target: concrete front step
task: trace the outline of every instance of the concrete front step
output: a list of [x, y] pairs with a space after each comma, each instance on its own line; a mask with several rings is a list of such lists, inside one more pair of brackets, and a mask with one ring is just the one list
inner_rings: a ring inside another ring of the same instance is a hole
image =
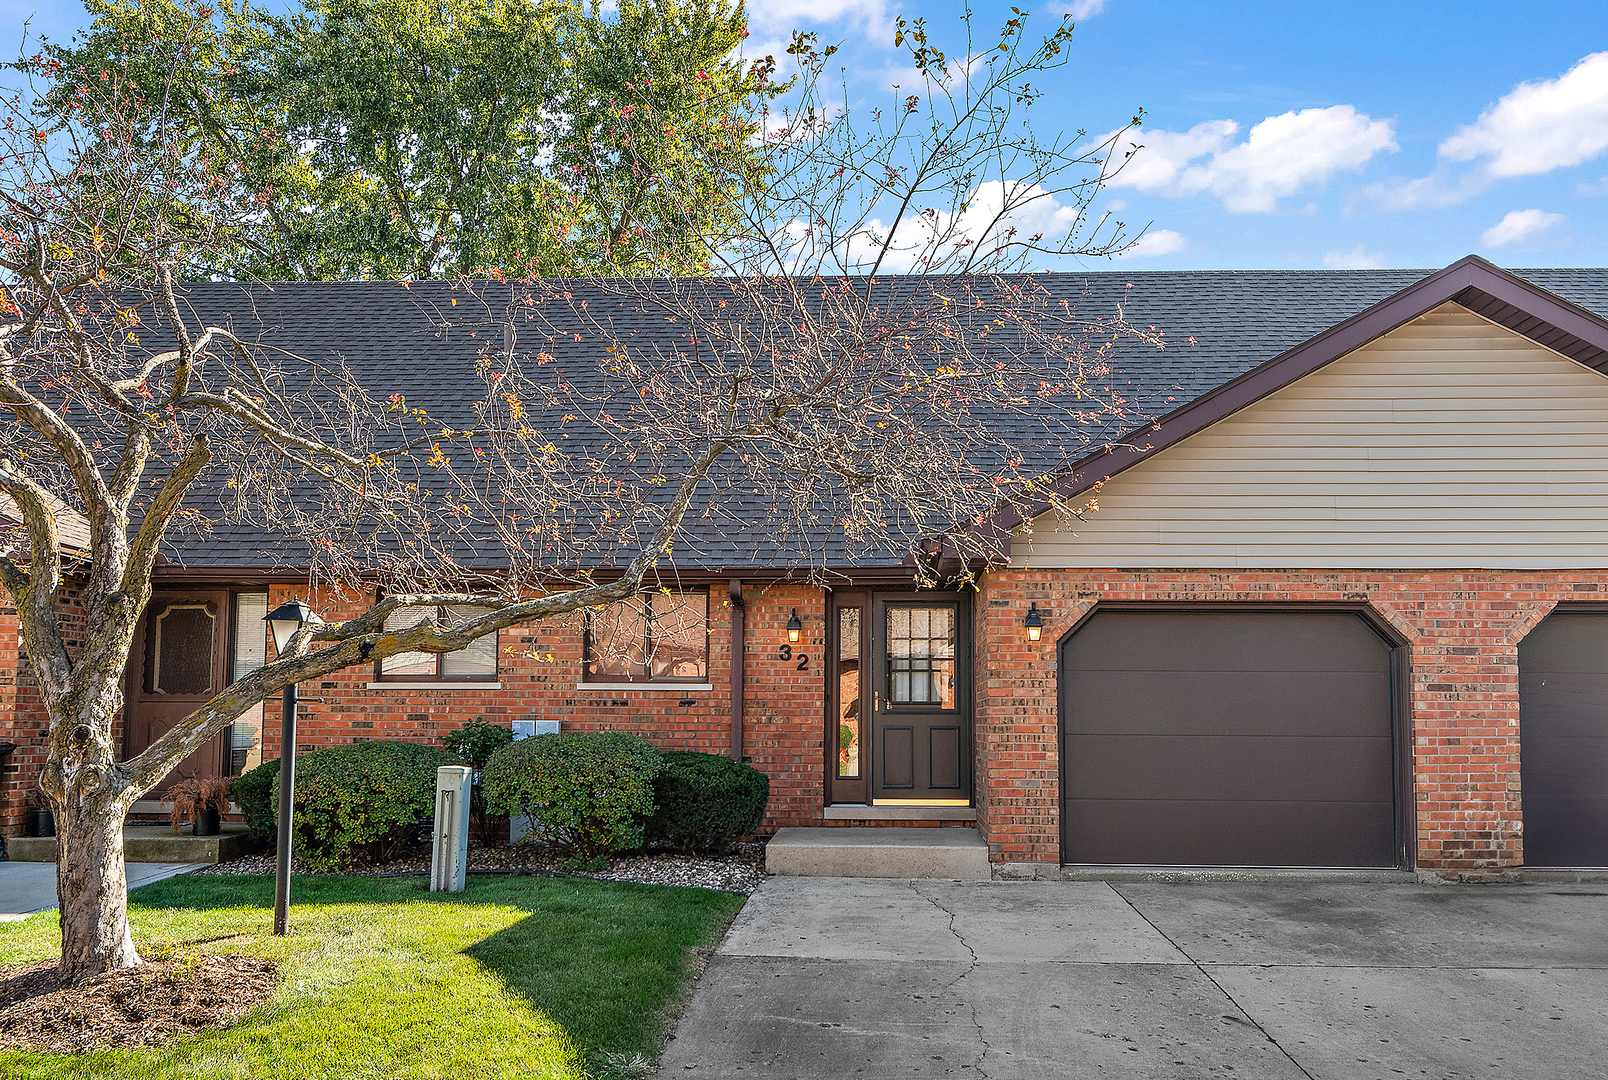
[[766, 871], [778, 875], [862, 878], [912, 878], [970, 880], [986, 880], [991, 878], [987, 844], [975, 829], [958, 827], [816, 828], [790, 827], [779, 829], [766, 848]]
[[[213, 864], [238, 857], [250, 850], [245, 825], [224, 822], [219, 835], [197, 837], [187, 834], [173, 835], [170, 825], [125, 825], [123, 829], [125, 860], [130, 863]], [[53, 837], [12, 837], [5, 840], [8, 859], [21, 862], [55, 862], [57, 858], [57, 839]]]

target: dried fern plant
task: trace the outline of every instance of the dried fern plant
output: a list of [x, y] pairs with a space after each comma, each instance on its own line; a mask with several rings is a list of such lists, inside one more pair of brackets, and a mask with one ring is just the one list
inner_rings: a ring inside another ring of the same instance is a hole
[[182, 825], [187, 819], [193, 823], [197, 815], [207, 809], [214, 809], [221, 815], [228, 813], [233, 779], [222, 777], [207, 777], [203, 778], [188, 778], [175, 783], [167, 792], [173, 803], [170, 819], [172, 833], [180, 833]]

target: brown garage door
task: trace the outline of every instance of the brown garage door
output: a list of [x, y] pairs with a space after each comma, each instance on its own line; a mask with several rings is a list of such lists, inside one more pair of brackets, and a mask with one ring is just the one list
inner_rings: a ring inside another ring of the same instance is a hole
[[1396, 865], [1390, 647], [1358, 614], [1344, 613], [1106, 611], [1097, 612], [1063, 644], [1061, 653], [1063, 862], [1128, 864], [1377, 867]]
[[1525, 863], [1537, 867], [1608, 867], [1608, 615], [1553, 614], [1536, 627], [1519, 645], [1521, 770]]

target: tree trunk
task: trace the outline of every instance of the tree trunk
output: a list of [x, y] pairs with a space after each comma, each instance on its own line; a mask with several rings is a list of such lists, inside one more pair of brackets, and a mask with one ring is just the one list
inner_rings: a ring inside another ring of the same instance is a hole
[[136, 966], [141, 963], [132, 940], [127, 917], [127, 884], [122, 834], [124, 808], [117, 799], [101, 795], [83, 795], [56, 809], [59, 851], [57, 880], [63, 947], [60, 967], [63, 976], [75, 982], [103, 972]]

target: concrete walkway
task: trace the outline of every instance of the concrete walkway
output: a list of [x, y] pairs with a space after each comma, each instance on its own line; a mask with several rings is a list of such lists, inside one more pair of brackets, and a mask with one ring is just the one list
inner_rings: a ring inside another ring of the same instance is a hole
[[[53, 909], [56, 905], [56, 865], [52, 863], [0, 861], [0, 922], [19, 919], [36, 912]], [[196, 863], [131, 863], [126, 865], [128, 887], [132, 889], [156, 881], [192, 871], [206, 864]]]
[[1152, 884], [963, 882], [769, 878], [746, 906], [710, 964], [661, 1062], [660, 1077], [828, 1078], [955, 1077], [1000, 1080], [1079, 1077], [1373, 1080], [1398, 1077], [1600, 1078], [1608, 1060], [1608, 890], [1585, 885], [1445, 886], [1358, 884]]

